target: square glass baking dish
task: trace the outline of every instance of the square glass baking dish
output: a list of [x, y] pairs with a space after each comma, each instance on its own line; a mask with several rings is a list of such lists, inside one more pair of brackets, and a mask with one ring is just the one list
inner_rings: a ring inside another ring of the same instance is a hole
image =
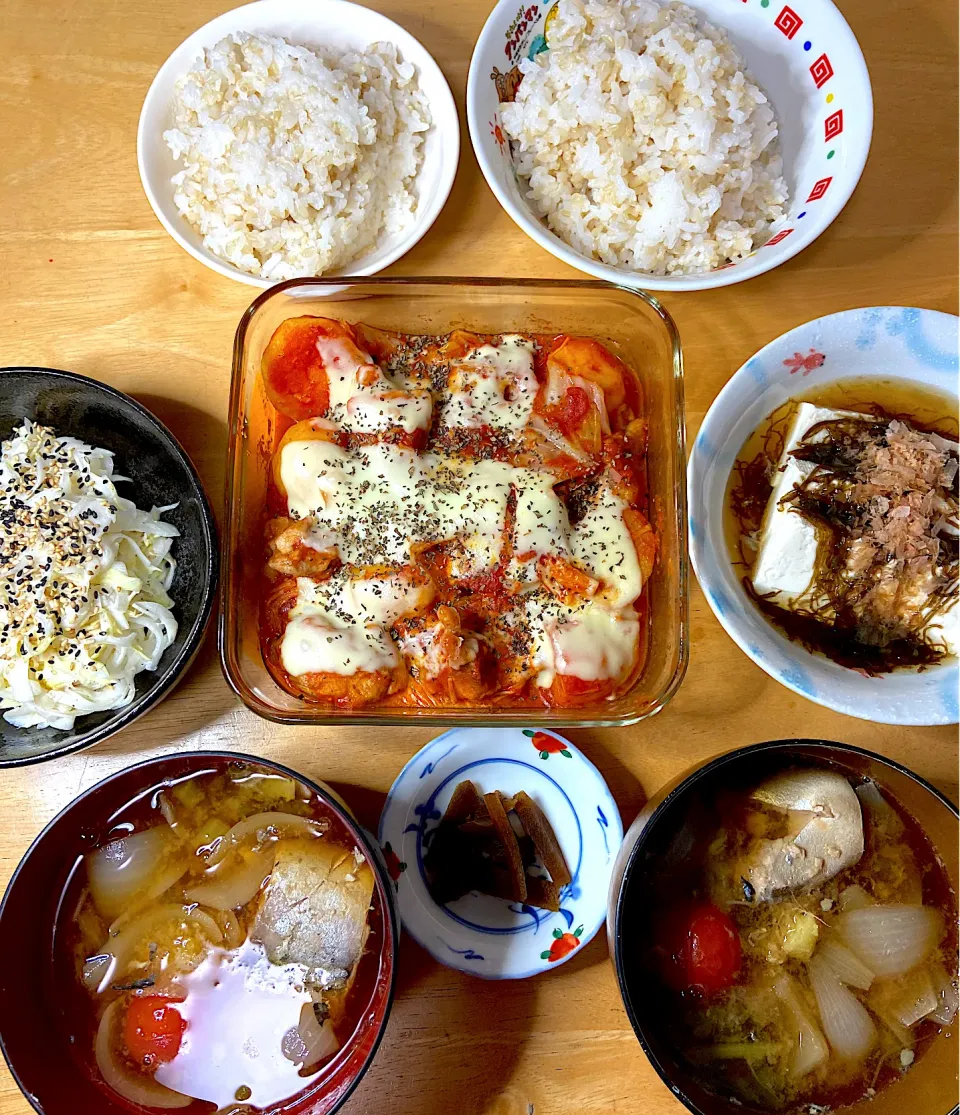
[[[275, 722], [318, 725], [350, 723], [464, 726], [497, 723], [528, 726], [611, 726], [631, 724], [662, 709], [681, 683], [688, 657], [688, 588], [682, 359], [679, 337], [672, 319], [654, 299], [643, 293], [601, 282], [432, 278], [294, 279], [271, 288], [252, 303], [239, 323], [235, 339], [229, 421], [225, 528], [223, 536], [219, 647], [223, 671], [230, 686], [250, 709]], [[633, 687], [617, 698], [574, 709], [380, 708], [341, 710], [310, 703], [286, 693], [272, 678], [261, 657], [258, 631], [264, 557], [263, 531], [272, 454], [279, 438], [278, 415], [266, 398], [260, 372], [262, 353], [275, 330], [285, 318], [303, 315], [332, 317], [408, 333], [445, 334], [458, 327], [482, 333], [525, 332], [566, 333], [592, 337], [609, 346], [642, 380], [649, 423], [648, 469], [649, 517], [659, 533], [661, 550], [650, 582], [646, 662]]]

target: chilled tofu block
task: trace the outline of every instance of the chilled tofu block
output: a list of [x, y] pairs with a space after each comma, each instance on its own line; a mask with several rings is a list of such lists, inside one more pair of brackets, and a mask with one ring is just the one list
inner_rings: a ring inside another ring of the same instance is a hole
[[[805, 402], [798, 405], [797, 412], [786, 439], [763, 524], [759, 549], [753, 566], [752, 580], [755, 591], [781, 607], [788, 609], [804, 597], [810, 587], [817, 564], [819, 540], [817, 530], [806, 518], [792, 510], [790, 504], [781, 504], [782, 499], [808, 477], [815, 466], [811, 462], [797, 461], [790, 455], [811, 429], [822, 422], [849, 417], [871, 418], [861, 412], [829, 409]], [[948, 653], [956, 655], [960, 650], [960, 606], [955, 598], [926, 628], [929, 641], [942, 643]]]
[[374, 886], [373, 870], [354, 851], [322, 839], [282, 843], [252, 931], [252, 938], [263, 943], [271, 963], [280, 964], [297, 963], [320, 972], [322, 985], [332, 987], [344, 984], [360, 958], [368, 930], [367, 920]]
[[810, 586], [817, 562], [818, 539], [815, 527], [802, 516], [780, 502], [790, 491], [807, 478], [815, 466], [811, 463], [793, 460], [790, 454], [800, 443], [809, 430], [819, 423], [844, 417], [869, 417], [852, 411], [841, 411], [819, 407], [809, 403], [801, 403], [787, 436], [763, 524], [760, 545], [754, 565], [752, 579], [756, 592], [786, 608], [803, 596]]

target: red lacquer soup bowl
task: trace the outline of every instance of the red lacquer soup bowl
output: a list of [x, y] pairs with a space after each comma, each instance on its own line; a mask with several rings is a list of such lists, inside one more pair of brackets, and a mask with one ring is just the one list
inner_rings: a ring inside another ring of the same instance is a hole
[[[357, 1019], [355, 1028], [332, 1059], [314, 1076], [304, 1079], [304, 1090], [263, 1109], [273, 1115], [329, 1115], [342, 1106], [369, 1066], [378, 1048], [392, 1006], [399, 927], [393, 888], [375, 845], [331, 791], [280, 765], [239, 753], [206, 751], [155, 759], [127, 768], [87, 790], [49, 823], [24, 856], [9, 884], [0, 908], [0, 1047], [14, 1077], [29, 1102], [42, 1115], [129, 1115], [150, 1110], [118, 1097], [101, 1079], [93, 1056], [91, 1028], [78, 1020], [76, 1007], [83, 988], [70, 986], [71, 961], [64, 964], [62, 931], [56, 930], [76, 902], [75, 880], [81, 857], [103, 838], [130, 803], [166, 783], [176, 783], [201, 773], [222, 771], [239, 762], [254, 773], [292, 778], [315, 797], [315, 805], [345, 841], [352, 841], [373, 868], [373, 895], [369, 919], [370, 931], [351, 994], [350, 1016]], [[182, 1109], [186, 1115], [212, 1112], [215, 1104], [197, 1101]], [[237, 1111], [255, 1113], [262, 1109], [236, 1104]]]

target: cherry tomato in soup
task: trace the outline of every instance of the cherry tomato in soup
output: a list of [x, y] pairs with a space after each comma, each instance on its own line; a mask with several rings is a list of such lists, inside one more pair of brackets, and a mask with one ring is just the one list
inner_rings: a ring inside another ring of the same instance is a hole
[[179, 1050], [186, 1023], [173, 1004], [181, 1001], [155, 995], [151, 996], [133, 997], [130, 1001], [125, 1018], [123, 1036], [127, 1050], [134, 1061], [147, 1068], [172, 1060]]
[[665, 950], [669, 957], [668, 982], [678, 990], [711, 995], [728, 987], [735, 981], [741, 963], [741, 948], [738, 932], [731, 918], [715, 906], [705, 903], [689, 907], [670, 923]]

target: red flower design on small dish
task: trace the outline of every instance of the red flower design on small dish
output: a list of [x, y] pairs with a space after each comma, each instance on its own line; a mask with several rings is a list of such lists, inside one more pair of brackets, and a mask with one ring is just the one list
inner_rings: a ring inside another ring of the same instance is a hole
[[546, 960], [551, 963], [558, 961], [566, 957], [580, 944], [584, 926], [580, 925], [573, 933], [565, 933], [558, 929], [553, 930], [553, 940], [549, 949], [541, 953], [541, 959]]
[[824, 354], [811, 348], [806, 355], [796, 351], [793, 356], [784, 360], [783, 364], [789, 369], [791, 376], [801, 370], [803, 378], [824, 364], [826, 358]]
[[559, 754], [567, 758], [573, 758], [567, 742], [539, 731], [523, 730], [523, 734], [529, 737], [533, 745], [539, 753], [541, 759], [546, 760], [553, 754]]

